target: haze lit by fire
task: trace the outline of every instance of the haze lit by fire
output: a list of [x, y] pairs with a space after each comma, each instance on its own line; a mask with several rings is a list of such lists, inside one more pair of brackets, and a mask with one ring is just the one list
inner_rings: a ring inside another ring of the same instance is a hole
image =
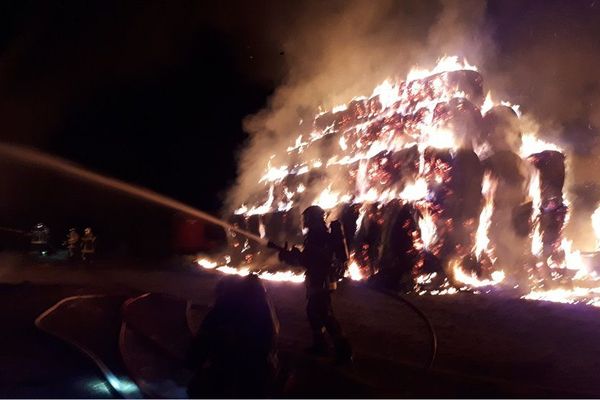
[[[257, 202], [241, 204], [234, 213], [241, 217], [261, 216], [275, 212], [286, 212], [294, 208], [301, 209], [312, 204], [320, 206], [331, 213], [331, 219], [335, 218], [334, 211], [340, 204], [354, 204], [359, 207], [356, 231], [360, 229], [370, 205], [382, 206], [393, 201], [413, 204], [419, 212], [417, 225], [421, 234], [415, 240], [415, 248], [429, 250], [437, 245], [439, 222], [429, 206], [431, 182], [443, 183], [446, 178], [443, 171], [426, 164], [424, 154], [427, 148], [456, 150], [464, 145], [461, 132], [435, 118], [437, 105], [470, 98], [473, 94], [465, 92], [447, 73], [455, 71], [477, 71], [477, 67], [455, 57], [442, 57], [432, 69], [412, 68], [404, 81], [389, 79], [376, 86], [370, 96], [360, 96], [316, 115], [312, 131], [291, 138], [286, 154], [274, 154], [265, 161], [264, 170], [256, 185], [262, 189], [262, 195], [253, 196]], [[600, 280], [593, 268], [565, 237], [560, 245], [565, 260], [540, 259], [543, 247], [540, 229], [540, 213], [541, 201], [539, 173], [534, 170], [528, 182], [529, 201], [533, 204], [531, 247], [531, 255], [549, 267], [551, 278], [562, 284], [551, 288], [538, 283], [535, 271], [531, 271], [524, 299], [600, 305]], [[516, 285], [509, 272], [495, 267], [496, 254], [489, 236], [498, 183], [492, 175], [485, 174], [481, 191], [484, 203], [476, 228], [476, 244], [472, 250], [478, 261], [488, 259], [491, 267], [485, 279], [469, 272], [456, 259], [449, 262], [448, 281], [438, 289], [417, 293], [453, 294], [461, 290], [481, 291], [495, 286], [495, 290], [514, 289]], [[197, 260], [198, 266], [228, 274], [246, 275], [254, 271], [263, 279], [298, 283], [304, 280], [302, 271], [275, 269], [270, 265], [261, 267], [252, 262], [240, 267], [232, 265], [230, 256], [218, 262], [203, 258]], [[400, 186], [387, 184], [386, 165], [395, 162], [386, 155], [415, 147], [418, 151], [418, 173]], [[521, 144], [518, 153], [522, 158], [547, 150], [564, 152], [561, 147], [538, 138], [535, 132], [522, 131]], [[345, 276], [356, 281], [367, 279], [372, 272], [352, 253]], [[483, 116], [496, 105], [509, 106], [521, 120], [520, 106], [501, 101], [494, 101], [492, 93], [488, 92], [479, 104], [478, 112]], [[317, 172], [325, 178], [310, 185], [291, 179]], [[600, 241], [600, 208], [591, 217], [597, 237]], [[339, 117], [349, 110], [360, 115], [357, 123], [350, 123]], [[483, 157], [490, 150], [485, 142], [472, 146], [479, 157]], [[417, 285], [427, 285], [436, 275], [426, 274], [416, 278]], [[327, 141], [327, 151], [316, 151], [314, 147]], [[407, 116], [401, 127], [397, 123], [397, 115]], [[351, 167], [354, 175], [349, 181], [346, 176]], [[261, 238], [265, 235], [261, 218]], [[563, 284], [566, 275], [569, 282]]]

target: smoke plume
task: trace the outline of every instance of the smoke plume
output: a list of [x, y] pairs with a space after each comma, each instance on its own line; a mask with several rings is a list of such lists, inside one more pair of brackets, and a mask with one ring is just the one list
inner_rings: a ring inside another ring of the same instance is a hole
[[[528, 128], [533, 127], [539, 136], [559, 144], [567, 151], [568, 169], [566, 189], [572, 202], [587, 204], [594, 201], [580, 199], [596, 195], [592, 188], [600, 183], [597, 173], [599, 162], [598, 130], [600, 126], [600, 50], [600, 2], [533, 1], [524, 3], [520, 1], [384, 1], [376, 2], [356, 0], [348, 2], [309, 2], [288, 11], [293, 18], [269, 25], [273, 34], [280, 38], [287, 65], [286, 76], [263, 110], [245, 119], [244, 126], [250, 137], [240, 156], [238, 180], [228, 198], [228, 211], [248, 200], [248, 195], [263, 188], [257, 184], [271, 155], [281, 155], [298, 134], [310, 132], [313, 117], [321, 108], [325, 110], [359, 95], [369, 95], [374, 87], [388, 77], [403, 77], [413, 65], [430, 66], [442, 55], [457, 55], [480, 67], [486, 88], [492, 91], [495, 99], [505, 99], [521, 105], [527, 116]], [[587, 209], [575, 209], [568, 232], [583, 232], [582, 237], [592, 233]]]
[[414, 64], [429, 66], [443, 54], [457, 54], [477, 63], [489, 40], [481, 29], [486, 3], [478, 0], [462, 1], [412, 1], [402, 2], [386, 0], [375, 3], [365, 0], [354, 1], [312, 2], [293, 12], [294, 21], [284, 27], [278, 26], [284, 32], [276, 32], [284, 38], [282, 44], [289, 68], [285, 80], [269, 100], [267, 107], [243, 121], [245, 129], [249, 134], [249, 140], [240, 157], [238, 182], [230, 193], [228, 207], [237, 207], [248, 199], [248, 195], [257, 189], [256, 185], [265, 168], [265, 162], [273, 155], [282, 154], [298, 134], [310, 132], [312, 121], [319, 109], [329, 109], [337, 104], [348, 102], [352, 97], [371, 94], [373, 88], [387, 78], [403, 77]]

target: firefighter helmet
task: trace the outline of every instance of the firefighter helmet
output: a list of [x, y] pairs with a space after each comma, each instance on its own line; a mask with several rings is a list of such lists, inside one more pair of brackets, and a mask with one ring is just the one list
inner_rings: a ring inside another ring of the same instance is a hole
[[305, 209], [302, 214], [304, 222], [304, 226], [308, 228], [317, 224], [319, 225], [324, 223], [325, 215], [325, 211], [320, 207], [316, 205], [312, 205]]

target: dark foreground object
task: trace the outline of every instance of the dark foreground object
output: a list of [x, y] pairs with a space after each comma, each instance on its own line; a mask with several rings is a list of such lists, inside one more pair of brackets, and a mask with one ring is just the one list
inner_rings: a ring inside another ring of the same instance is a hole
[[[593, 335], [597, 330], [598, 310], [591, 308], [497, 299], [488, 296], [452, 297], [422, 297], [415, 299], [432, 320], [440, 339], [439, 353], [432, 372], [423, 369], [428, 351], [426, 330], [421, 321], [402, 306], [381, 295], [358, 288], [347, 288], [338, 298], [336, 306], [356, 348], [355, 365], [338, 368], [326, 359], [303, 354], [306, 336], [301, 287], [281, 284], [269, 286], [283, 327], [279, 343], [281, 363], [287, 368], [288, 376], [282, 397], [547, 397], [598, 397], [598, 384], [591, 378], [596, 370], [600, 345]], [[123, 296], [128, 299], [139, 297], [142, 292], [126, 289], [21, 284], [17, 285], [0, 285], [0, 309], [2, 313], [0, 395], [4, 397], [88, 397], [97, 398], [117, 396], [95, 364], [73, 346], [37, 329], [32, 322], [43, 312], [67, 296], [100, 293]], [[182, 354], [186, 338], [206, 313], [208, 303], [200, 300], [195, 307], [188, 307], [185, 300], [168, 296], [152, 295], [143, 299], [127, 318], [134, 332], [133, 345], [145, 349], [132, 354], [143, 355], [154, 365], [178, 365], [176, 360], [168, 361], [163, 353]], [[118, 348], [119, 338], [115, 333], [115, 321], [109, 321], [97, 328], [99, 334], [94, 342], [99, 356], [133, 381], [136, 373]], [[160, 391], [171, 390], [186, 378], [185, 374], [156, 370], [146, 376], [148, 385]], [[196, 276], [190, 291], [180, 283], [178, 290], [184, 298], [193, 293], [212, 293], [217, 278]], [[117, 306], [109, 301], [107, 309], [99, 310], [97, 315], [117, 312]], [[140, 338], [149, 336], [158, 333], [157, 340], [151, 343]], [[553, 378], [558, 371], [563, 379]], [[103, 272], [95, 271], [94, 276], [101, 276]], [[89, 326], [88, 322], [73, 327]]]

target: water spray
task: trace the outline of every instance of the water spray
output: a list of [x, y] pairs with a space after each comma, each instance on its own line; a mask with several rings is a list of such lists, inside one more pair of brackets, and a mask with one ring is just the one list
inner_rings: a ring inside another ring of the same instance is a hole
[[13, 233], [18, 234], [23, 234], [27, 233], [25, 231], [11, 228], [5, 227], [0, 226], [0, 231], [4, 231]]
[[252, 233], [238, 228], [226, 222], [207, 213], [168, 197], [139, 186], [134, 185], [90, 171], [82, 167], [68, 161], [31, 149], [20, 146], [10, 144], [0, 143], [0, 154], [4, 158], [27, 164], [35, 165], [69, 175], [82, 180], [99, 184], [111, 189], [169, 208], [206, 221], [237, 233], [246, 237], [265, 247], [268, 241]]

